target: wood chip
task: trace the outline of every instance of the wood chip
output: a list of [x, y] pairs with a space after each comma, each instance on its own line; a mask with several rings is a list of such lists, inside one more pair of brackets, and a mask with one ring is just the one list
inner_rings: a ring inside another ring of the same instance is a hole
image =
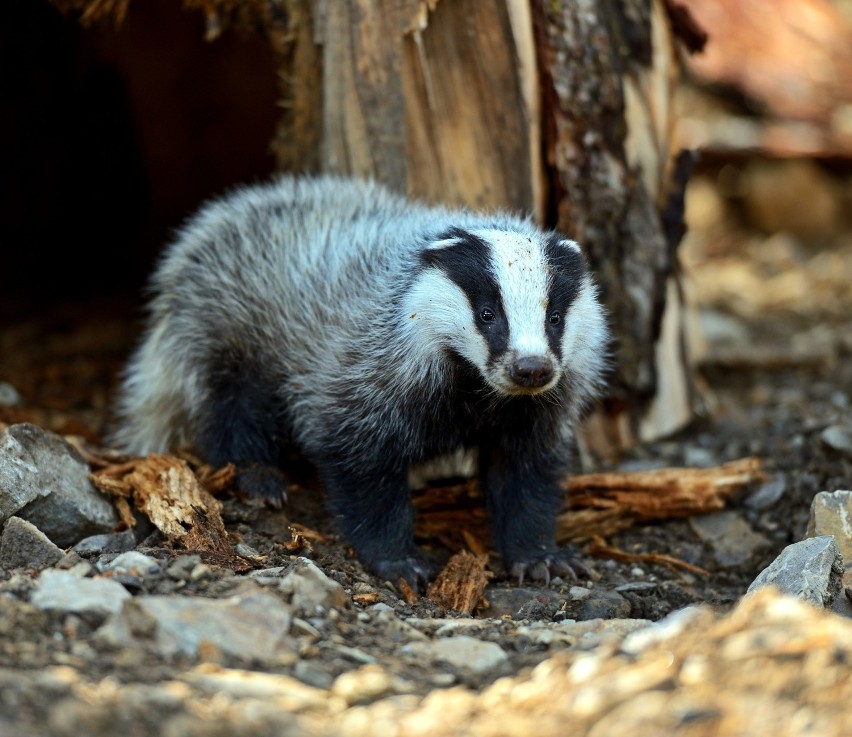
[[291, 525], [289, 528], [291, 535], [291, 540], [281, 543], [282, 547], [291, 555], [296, 555], [313, 552], [313, 546], [308, 536], [298, 529], [296, 525]]
[[405, 602], [409, 604], [414, 604], [419, 599], [418, 595], [405, 578], [399, 578], [399, 588]]
[[312, 542], [323, 543], [327, 542], [327, 536], [320, 532], [299, 523], [290, 523], [289, 528], [294, 536], [298, 535]]
[[486, 567], [488, 560], [488, 554], [477, 554], [463, 550], [451, 558], [437, 577], [428, 587], [427, 597], [440, 607], [471, 614], [481, 601], [488, 582], [493, 575]]
[[223, 467], [216, 469], [207, 465], [203, 465], [198, 468], [196, 472], [199, 480], [206, 489], [213, 495], [219, 495], [233, 486], [236, 476], [236, 467], [232, 462]]
[[363, 606], [368, 606], [379, 602], [381, 598], [379, 592], [369, 592], [352, 595], [353, 601], [357, 604]]

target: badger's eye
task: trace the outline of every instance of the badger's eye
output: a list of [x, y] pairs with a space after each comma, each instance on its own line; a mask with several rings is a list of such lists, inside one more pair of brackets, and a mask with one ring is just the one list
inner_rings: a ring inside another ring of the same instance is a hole
[[549, 323], [553, 325], [560, 323], [562, 317], [560, 311], [552, 311], [548, 317]]
[[480, 317], [483, 322], [492, 322], [495, 318], [495, 314], [490, 308], [486, 307], [480, 311]]

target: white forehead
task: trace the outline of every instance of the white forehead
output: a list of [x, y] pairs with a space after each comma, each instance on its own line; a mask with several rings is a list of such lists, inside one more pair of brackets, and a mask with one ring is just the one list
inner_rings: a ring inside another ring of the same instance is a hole
[[508, 318], [510, 348], [544, 355], [547, 350], [547, 341], [544, 331], [544, 316], [547, 309], [550, 280], [550, 269], [543, 240], [536, 235], [494, 230], [478, 230], [473, 233], [492, 245], [492, 267], [500, 287], [504, 310]]

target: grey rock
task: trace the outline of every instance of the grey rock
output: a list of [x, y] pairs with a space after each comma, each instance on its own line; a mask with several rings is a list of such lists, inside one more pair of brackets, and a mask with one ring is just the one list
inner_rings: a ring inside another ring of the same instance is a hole
[[694, 623], [704, 610], [701, 605], [690, 605], [671, 613], [659, 621], [651, 623], [645, 628], [637, 628], [637, 631], [628, 634], [622, 643], [620, 649], [624, 652], [631, 655], [637, 655], [651, 646], [678, 636]]
[[506, 588], [488, 587], [484, 597], [488, 602], [488, 606], [480, 610], [479, 614], [484, 617], [498, 618], [506, 615], [516, 618], [525, 618], [519, 614], [522, 610], [528, 612], [533, 608], [541, 607], [556, 609], [560, 598], [554, 591], [545, 589], [516, 587]]
[[72, 446], [57, 435], [30, 424], [24, 423], [11, 426], [0, 432], [0, 522], [15, 514], [31, 522], [60, 547], [68, 547], [87, 535], [112, 531], [117, 521], [117, 516], [112, 506], [94, 487], [88, 477], [89, 467]]
[[200, 555], [193, 554], [191, 555], [182, 555], [175, 559], [168, 567], [167, 572], [170, 578], [180, 581], [191, 581], [192, 574], [196, 567], [202, 563]]
[[20, 405], [23, 401], [21, 396], [14, 386], [6, 382], [0, 381], [0, 406], [10, 407]]
[[658, 587], [658, 583], [651, 581], [635, 581], [619, 585], [613, 590], [619, 593], [628, 592], [633, 592], [648, 591], [656, 589]]
[[722, 311], [704, 308], [699, 311], [699, 318], [702, 338], [715, 350], [723, 349], [729, 352], [745, 353], [752, 349], [753, 343], [748, 329], [743, 320]]
[[80, 555], [85, 556], [113, 553], [122, 553], [133, 549], [137, 543], [135, 532], [131, 528], [120, 532], [94, 535], [83, 538], [73, 546], [73, 551]]
[[701, 540], [711, 546], [715, 560], [723, 568], [733, 567], [746, 562], [759, 551], [769, 546], [769, 540], [761, 534], [754, 531], [745, 519], [736, 511], [724, 511], [706, 515], [690, 517], [688, 523]]
[[320, 613], [330, 609], [348, 607], [349, 599], [341, 585], [331, 579], [309, 559], [300, 557], [282, 579], [279, 586], [280, 590], [291, 596], [291, 603], [296, 611], [306, 614]]
[[820, 436], [823, 443], [835, 451], [847, 457], [852, 458], [852, 425], [841, 424], [839, 425], [833, 425], [825, 429]]
[[274, 580], [281, 579], [290, 568], [287, 566], [276, 566], [276, 567], [253, 570], [254, 571], [249, 572], [248, 577], [254, 579]]
[[56, 545], [36, 527], [29, 522], [18, 517], [11, 517], [5, 523], [0, 541], [0, 567], [8, 569], [13, 568], [25, 568], [39, 570], [51, 567], [60, 561], [65, 555], [64, 551]]
[[577, 617], [578, 622], [594, 619], [616, 619], [629, 617], [631, 612], [631, 603], [616, 592], [600, 590], [592, 592], [581, 604]]
[[748, 497], [744, 503], [747, 507], [756, 511], [764, 511], [773, 507], [783, 496], [787, 489], [787, 479], [782, 473], [762, 484], [752, 493]]
[[226, 655], [266, 663], [272, 662], [276, 656], [276, 651], [286, 640], [291, 621], [291, 613], [287, 606], [274, 596], [259, 591], [222, 600], [183, 596], [139, 596], [125, 604], [119, 613], [109, 619], [96, 633], [96, 641], [103, 646], [122, 647], [133, 640], [146, 647], [152, 647], [157, 654], [167, 657], [183, 655], [195, 657], [202, 653], [218, 652]]
[[580, 586], [571, 586], [568, 592], [569, 598], [573, 601], [580, 601], [586, 599], [592, 592], [592, 590], [588, 588]]
[[235, 547], [235, 554], [248, 558], [258, 558], [262, 557], [258, 551], [252, 547], [244, 543], [238, 543]]
[[437, 639], [429, 642], [416, 642], [407, 644], [400, 649], [402, 654], [435, 663], [446, 663], [455, 669], [476, 674], [490, 673], [507, 662], [508, 657], [501, 647], [495, 643], [483, 641], [469, 636], [462, 635], [454, 637]]
[[118, 573], [135, 573], [142, 576], [147, 576], [159, 574], [162, 568], [159, 562], [155, 559], [135, 550], [122, 553], [103, 566], [103, 570]]
[[81, 578], [68, 571], [53, 570], [49, 569], [42, 572], [39, 577], [36, 588], [31, 597], [31, 603], [39, 609], [78, 614], [88, 614], [101, 619], [120, 611], [124, 601], [132, 597], [120, 583], [104, 578]]
[[322, 669], [320, 665], [309, 660], [299, 660], [295, 665], [293, 669], [293, 674], [295, 678], [304, 683], [315, 688], [326, 689], [332, 685], [333, 681], [332, 675]]
[[690, 445], [684, 448], [684, 464], [691, 467], [710, 467], [717, 464], [718, 460], [714, 454], [709, 450], [703, 447]]
[[807, 539], [787, 546], [775, 560], [763, 571], [757, 577], [748, 588], [748, 595], [765, 586], [771, 585], [786, 593], [807, 601], [819, 607], [830, 607], [840, 591], [842, 584], [843, 568], [842, 557], [833, 536], [821, 536]]
[[649, 619], [594, 619], [581, 622], [571, 621], [556, 623], [545, 623], [539, 622], [528, 625], [519, 625], [515, 634], [527, 637], [533, 644], [550, 647], [580, 646], [583, 650], [595, 647], [606, 641], [620, 641], [628, 634], [644, 628], [651, 624]]

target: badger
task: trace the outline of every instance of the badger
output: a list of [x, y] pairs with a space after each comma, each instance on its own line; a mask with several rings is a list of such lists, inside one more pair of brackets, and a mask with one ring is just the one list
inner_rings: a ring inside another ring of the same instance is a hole
[[203, 205], [178, 231], [161, 256], [150, 281], [145, 332], [122, 373], [111, 445], [137, 456], [187, 447], [213, 466], [235, 463], [239, 492], [280, 505], [286, 498], [285, 451], [295, 448], [319, 473], [327, 507], [340, 533], [366, 567], [386, 580], [404, 579], [418, 588], [435, 575], [437, 566], [415, 546], [408, 471], [414, 466], [467, 447], [476, 453], [479, 480], [492, 527], [493, 543], [513, 577], [549, 581], [551, 576], [589, 573], [574, 552], [555, 545], [555, 518], [564, 497], [560, 482], [570, 468], [579, 420], [601, 388], [607, 362], [608, 328], [589, 266], [578, 244], [554, 232], [539, 229], [529, 217], [503, 211], [479, 212], [413, 202], [372, 181], [332, 176], [285, 176], [238, 187]]

